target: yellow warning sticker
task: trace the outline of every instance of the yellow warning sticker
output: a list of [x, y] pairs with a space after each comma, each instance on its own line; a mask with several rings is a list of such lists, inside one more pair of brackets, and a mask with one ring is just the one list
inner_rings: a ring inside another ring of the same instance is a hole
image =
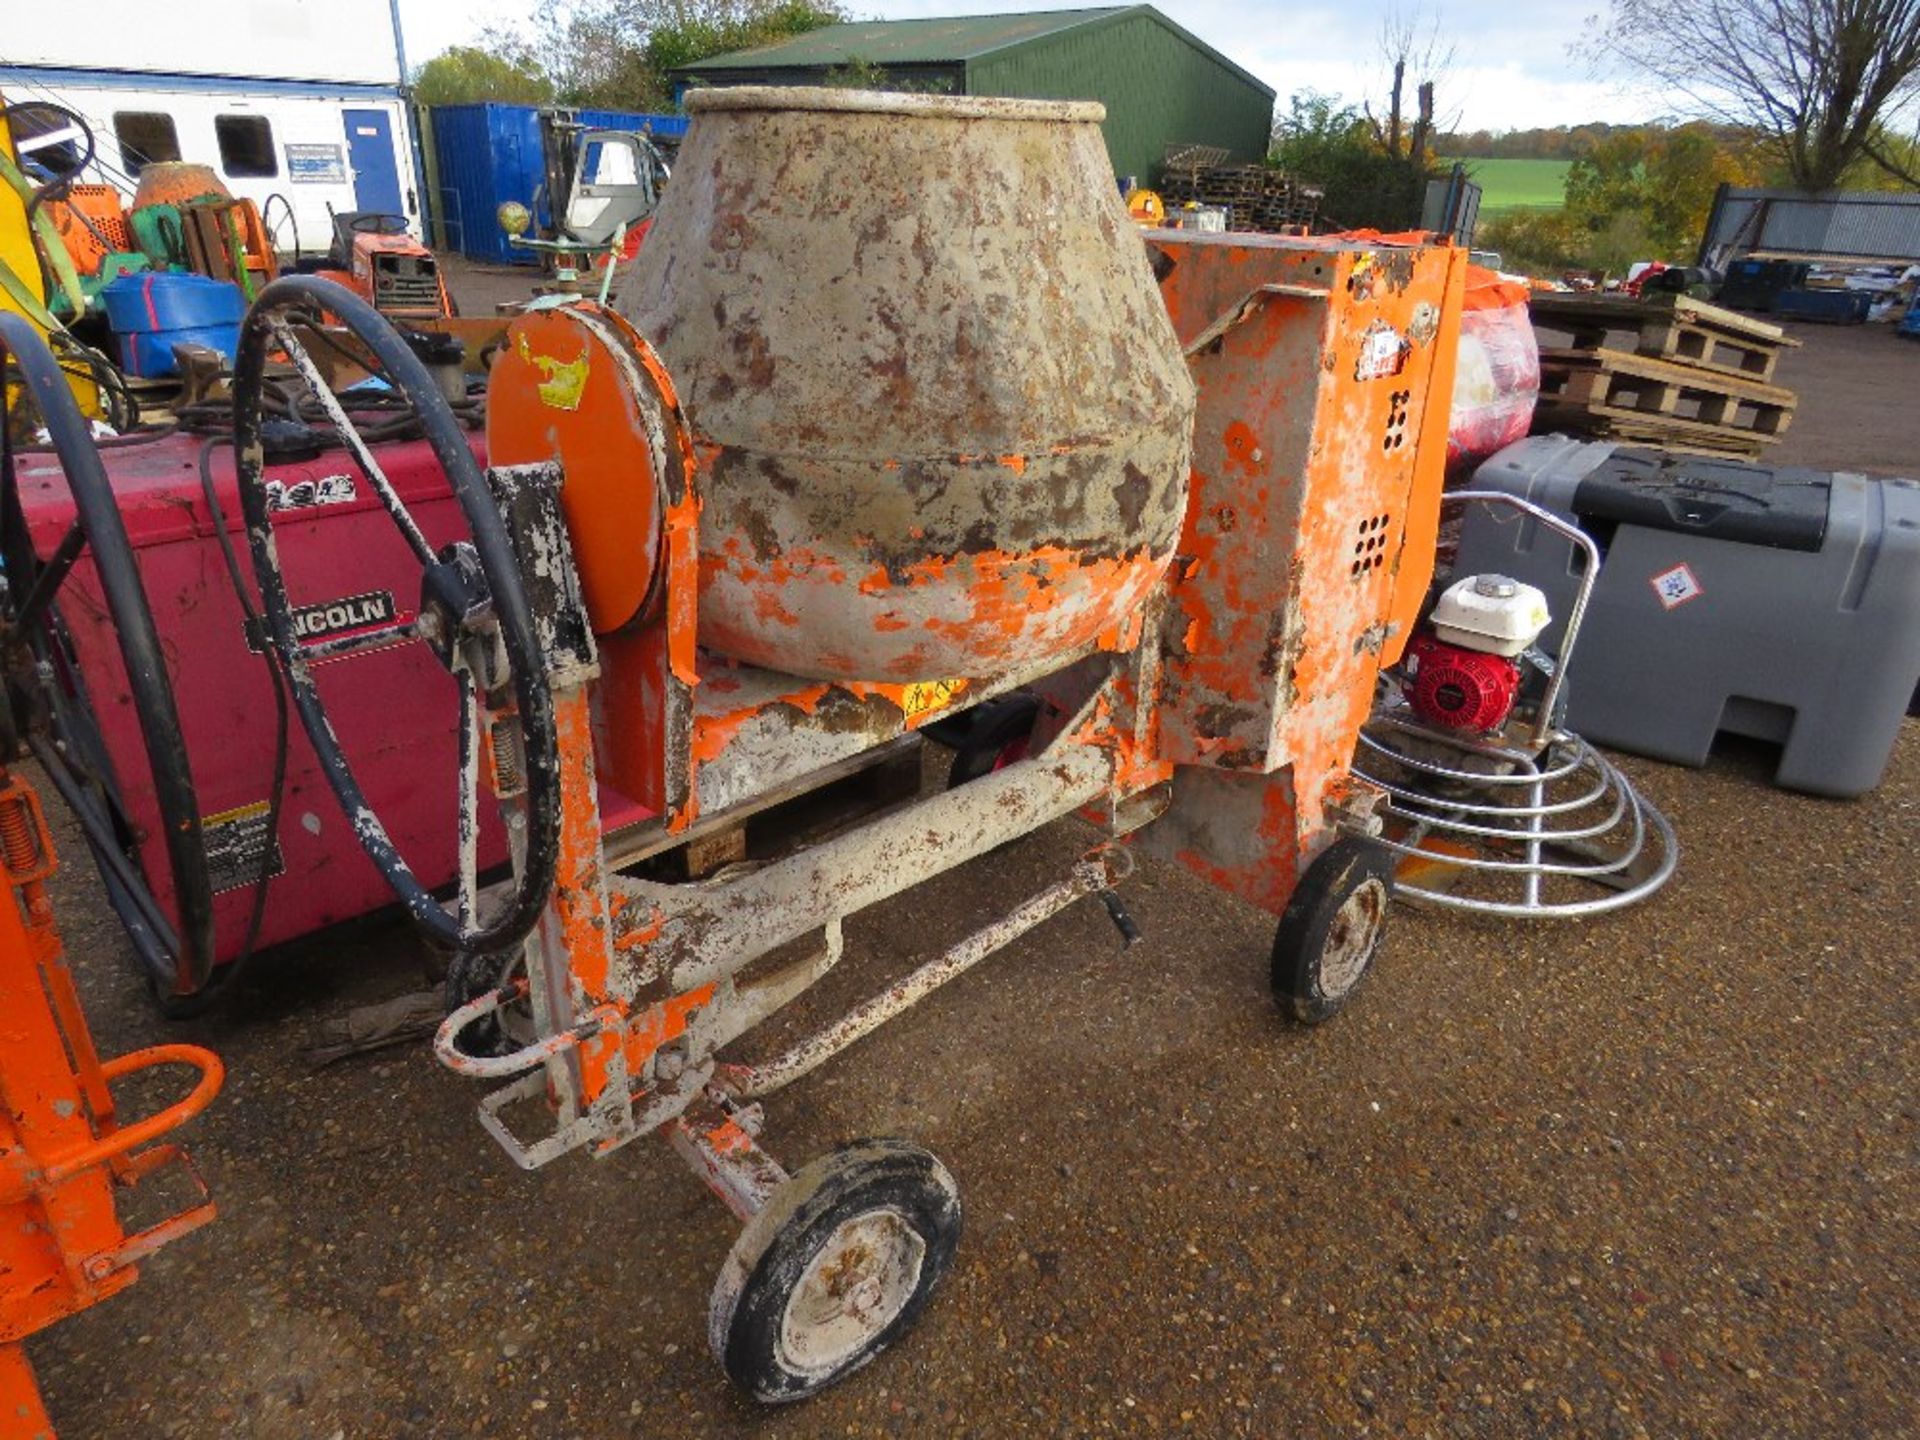
[[951, 705], [967, 689], [968, 681], [963, 678], [910, 683], [903, 689], [902, 706], [906, 718], [910, 723], [923, 716]]

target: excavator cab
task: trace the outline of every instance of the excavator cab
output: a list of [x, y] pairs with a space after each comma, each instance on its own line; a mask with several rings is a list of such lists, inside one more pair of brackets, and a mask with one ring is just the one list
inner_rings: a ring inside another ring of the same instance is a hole
[[578, 137], [573, 186], [560, 222], [564, 237], [584, 246], [608, 246], [622, 227], [630, 229], [652, 214], [667, 173], [666, 162], [644, 134], [614, 130], [588, 130]]

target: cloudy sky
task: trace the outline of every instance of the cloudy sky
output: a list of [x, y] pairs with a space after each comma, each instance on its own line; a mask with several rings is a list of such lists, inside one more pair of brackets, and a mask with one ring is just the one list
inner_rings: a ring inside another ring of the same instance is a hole
[[[1507, 129], [1595, 120], [1623, 121], [1652, 118], [1673, 108], [1660, 97], [1593, 74], [1577, 53], [1589, 16], [1604, 8], [1604, 0], [1440, 0], [1427, 6], [1455, 55], [1439, 90], [1442, 120], [1456, 114], [1461, 128]], [[1408, 10], [1405, 0], [1352, 0], [1338, 5], [1319, 0], [1154, 0], [1161, 11], [1272, 85], [1281, 98], [1308, 87], [1356, 99], [1380, 94], [1379, 32], [1390, 9]], [[489, 22], [511, 21], [531, 9], [530, 0], [400, 0], [409, 60], [413, 65], [449, 46], [469, 41]], [[1071, 7], [1014, 0], [850, 0], [848, 8], [861, 18], [907, 18]]]

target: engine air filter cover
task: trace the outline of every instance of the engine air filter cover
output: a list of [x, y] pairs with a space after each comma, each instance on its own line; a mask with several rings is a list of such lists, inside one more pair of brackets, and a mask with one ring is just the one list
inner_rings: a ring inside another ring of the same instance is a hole
[[1436, 604], [1431, 618], [1436, 633], [1442, 641], [1468, 649], [1509, 657], [1517, 656], [1534, 642], [1552, 619], [1543, 591], [1500, 574], [1469, 575], [1448, 587]]

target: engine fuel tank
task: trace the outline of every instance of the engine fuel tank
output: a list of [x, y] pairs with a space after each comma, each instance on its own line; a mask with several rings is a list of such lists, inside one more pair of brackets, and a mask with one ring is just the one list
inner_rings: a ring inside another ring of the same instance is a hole
[[689, 93], [690, 134], [618, 308], [661, 353], [685, 403], [700, 455], [700, 641], [752, 664], [819, 679], [907, 681], [990, 676], [1074, 650], [1127, 621], [1165, 570], [1179, 534], [1187, 491], [1195, 392], [1141, 240], [1117, 194], [1095, 104], [743, 87]]

